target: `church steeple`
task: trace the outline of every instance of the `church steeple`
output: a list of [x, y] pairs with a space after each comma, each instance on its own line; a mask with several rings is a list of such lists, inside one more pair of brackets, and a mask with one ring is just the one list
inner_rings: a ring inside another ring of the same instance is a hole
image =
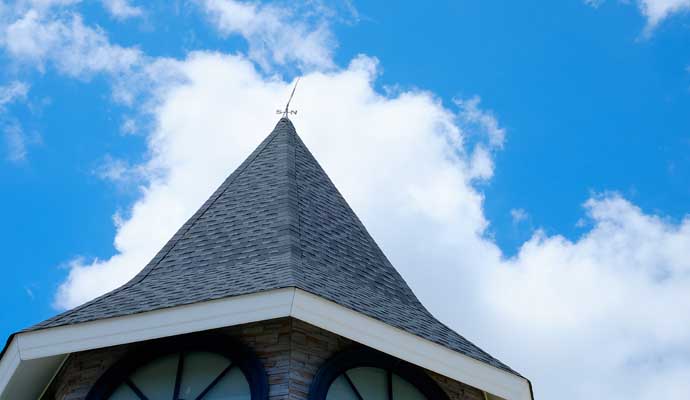
[[[198, 375], [210, 382], [204, 394], [221, 379], [233, 379], [229, 372], [235, 359], [255, 366], [242, 369], [253, 398], [265, 400], [268, 390], [288, 391], [291, 399], [324, 400], [331, 389], [351, 391], [347, 399], [357, 399], [355, 386], [374, 386], [387, 391], [389, 398], [459, 399], [467, 389], [470, 398], [534, 400], [529, 381], [437, 320], [426, 310], [380, 249], [298, 135], [289, 119], [284, 116], [265, 139], [133, 279], [111, 292], [11, 336], [0, 354], [0, 400], [39, 398], [42, 391], [82, 379], [86, 388], [68, 387], [68, 392], [80, 397], [89, 389], [89, 399], [100, 399], [115, 390], [152, 393], [149, 382], [174, 382], [169, 398], [179, 398], [185, 361], [206, 353], [225, 354], [231, 362], [214, 381], [205, 372]], [[242, 340], [268, 358], [258, 361], [232, 342], [225, 329], [253, 326]], [[347, 384], [346, 377], [359, 366], [368, 367], [370, 376], [388, 376], [383, 380]], [[169, 378], [130, 382], [145, 364]], [[177, 354], [177, 373], [168, 374], [170, 364], [142, 360], [140, 355], [161, 361], [171, 350]], [[83, 372], [92, 364], [91, 356], [110, 366], [104, 375]], [[436, 385], [444, 377], [450, 378], [452, 396], [448, 396]], [[277, 374], [275, 383], [265, 379], [264, 366]], [[264, 342], [269, 336], [286, 346], [277, 351], [274, 343]], [[121, 345], [129, 349], [129, 355], [120, 358]], [[272, 368], [278, 363], [286, 363], [288, 367]], [[216, 336], [215, 346], [205, 342]], [[162, 346], [158, 354], [149, 347]], [[303, 331], [315, 336], [308, 340]]]
[[512, 370], [436, 320], [422, 305], [368, 233], [365, 228], [297, 134], [289, 119], [281, 118], [272, 132], [180, 229], [141, 272], [125, 285], [103, 296], [33, 327], [39, 329], [127, 315], [211, 300], [290, 287], [298, 288], [507, 371]]

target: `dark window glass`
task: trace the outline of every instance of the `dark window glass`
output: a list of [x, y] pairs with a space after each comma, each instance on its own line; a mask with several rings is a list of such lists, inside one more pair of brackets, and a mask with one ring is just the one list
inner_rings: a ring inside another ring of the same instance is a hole
[[198, 351], [187, 353], [174, 353], [153, 360], [137, 368], [128, 376], [123, 379], [110, 396], [108, 400], [172, 400], [176, 399], [193, 400], [251, 400], [251, 392], [249, 383], [240, 368], [233, 365], [231, 360], [221, 355], [210, 352]]
[[329, 388], [326, 396], [326, 400], [428, 400], [425, 396], [413, 385], [393, 372], [380, 368], [366, 367], [357, 367], [346, 371], [335, 379]]

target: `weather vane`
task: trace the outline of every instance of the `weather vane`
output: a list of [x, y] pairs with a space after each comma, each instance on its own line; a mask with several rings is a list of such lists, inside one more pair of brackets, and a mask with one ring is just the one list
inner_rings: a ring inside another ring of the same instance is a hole
[[276, 113], [279, 114], [283, 114], [283, 118], [288, 118], [289, 115], [295, 115], [297, 114], [297, 110], [291, 110], [289, 109], [290, 103], [293, 97], [298, 83], [300, 79], [299, 76], [296, 80], [296, 81], [291, 94], [286, 105], [284, 110], [277, 110]]

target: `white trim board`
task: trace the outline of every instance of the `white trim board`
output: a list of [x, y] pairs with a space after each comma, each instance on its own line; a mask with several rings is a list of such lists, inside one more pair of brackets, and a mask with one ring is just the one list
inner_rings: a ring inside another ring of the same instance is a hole
[[20, 333], [14, 337], [0, 363], [0, 399], [35, 399], [47, 382], [42, 387], [36, 378], [49, 379], [64, 358], [69, 353], [212, 329], [283, 317], [293, 317], [461, 382], [509, 400], [531, 400], [529, 382], [525, 379], [374, 319], [317, 296], [295, 288], [287, 288], [205, 302], [90, 322]]
[[5, 388], [14, 374], [21, 361], [16, 336], [9, 344], [0, 362], [0, 394], [3, 393]]
[[509, 400], [530, 400], [531, 396], [527, 380], [415, 335], [301, 290], [296, 290], [292, 311], [293, 317], [316, 326], [440, 374]]

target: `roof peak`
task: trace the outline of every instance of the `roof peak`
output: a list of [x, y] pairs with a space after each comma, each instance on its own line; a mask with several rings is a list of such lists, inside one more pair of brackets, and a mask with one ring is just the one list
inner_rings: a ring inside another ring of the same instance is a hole
[[290, 117], [282, 116], [277, 123], [275, 128], [274, 129], [274, 130], [279, 127], [277, 126], [282, 123], [288, 125], [288, 127], [296, 133], [296, 130], [293, 123], [292, 122], [289, 118]]
[[220, 186], [202, 206], [181, 228], [137, 276], [118, 289], [31, 328], [38, 329], [138, 313], [240, 295], [290, 287], [295, 287], [507, 371], [511, 370], [435, 319], [421, 304], [403, 279], [393, 267], [325, 172], [301, 140], [289, 118], [281, 117], [273, 130], [252, 153]]

